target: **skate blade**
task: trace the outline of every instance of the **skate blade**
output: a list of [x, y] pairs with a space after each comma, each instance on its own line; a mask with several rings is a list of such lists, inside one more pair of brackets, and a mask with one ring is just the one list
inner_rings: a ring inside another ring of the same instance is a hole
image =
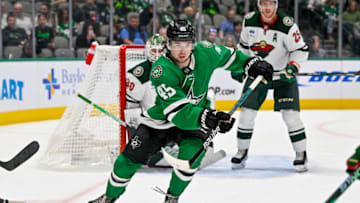
[[232, 168], [233, 170], [237, 170], [245, 168], [245, 163], [242, 163], [238, 164], [232, 163]]
[[308, 170], [308, 169], [306, 165], [295, 165], [295, 169], [297, 173], [301, 173], [309, 171]]

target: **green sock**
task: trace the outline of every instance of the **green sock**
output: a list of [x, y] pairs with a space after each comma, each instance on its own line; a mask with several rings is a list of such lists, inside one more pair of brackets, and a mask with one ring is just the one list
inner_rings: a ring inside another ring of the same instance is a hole
[[139, 168], [141, 168], [142, 164], [135, 163], [128, 158], [121, 154], [120, 154], [117, 159], [114, 165], [114, 168], [110, 177], [108, 181], [106, 192], [106, 196], [110, 198], [117, 198], [122, 194], [124, 193], [127, 185], [132, 177], [136, 172]]

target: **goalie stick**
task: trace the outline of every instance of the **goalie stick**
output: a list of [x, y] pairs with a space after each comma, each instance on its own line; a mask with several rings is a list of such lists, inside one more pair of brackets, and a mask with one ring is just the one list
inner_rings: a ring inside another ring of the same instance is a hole
[[0, 161], [0, 166], [4, 168], [9, 171], [11, 171], [18, 167], [19, 166], [35, 154], [39, 149], [39, 144], [37, 141], [33, 141], [30, 143], [17, 154], [10, 160], [6, 162]]
[[[213, 139], [220, 130], [220, 128], [218, 127], [214, 130], [209, 131], [210, 133], [209, 137], [207, 138], [201, 147], [190, 160], [181, 160], [174, 157], [169, 154], [165, 148], [161, 149], [163, 153], [164, 157], [168, 162], [169, 164], [175, 168], [186, 171], [190, 169], [191, 166], [197, 159], [202, 153], [205, 149], [206, 150]], [[231, 115], [240, 107], [250, 94], [257, 86], [263, 79], [263, 76], [259, 75], [251, 84], [249, 87], [237, 102], [228, 113]]]
[[325, 203], [333, 203], [347, 190], [350, 186], [360, 175], [360, 167], [358, 167], [355, 171], [348, 176], [345, 180], [332, 194], [326, 201]]

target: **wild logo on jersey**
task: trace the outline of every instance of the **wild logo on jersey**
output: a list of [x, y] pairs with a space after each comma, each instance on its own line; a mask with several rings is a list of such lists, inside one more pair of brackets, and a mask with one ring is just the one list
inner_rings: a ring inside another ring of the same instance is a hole
[[258, 42], [253, 44], [253, 45], [250, 46], [251, 50], [257, 55], [263, 57], [261, 58], [265, 58], [274, 48], [274, 46], [270, 44], [267, 44], [267, 42], [263, 40], [263, 41]]

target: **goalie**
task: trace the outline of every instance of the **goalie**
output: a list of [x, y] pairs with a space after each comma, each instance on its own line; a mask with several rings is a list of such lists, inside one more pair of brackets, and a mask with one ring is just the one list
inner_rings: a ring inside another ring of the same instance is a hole
[[[130, 137], [133, 138], [135, 130], [138, 127], [140, 118], [143, 111], [145, 111], [154, 105], [156, 94], [154, 87], [151, 84], [149, 77], [152, 64], [162, 55], [165, 47], [165, 39], [157, 33], [149, 39], [146, 44], [146, 55], [148, 60], [136, 65], [127, 72], [126, 79], [127, 88], [126, 95], [126, 100], [127, 102], [125, 112], [125, 122], [131, 127], [129, 130]], [[203, 168], [225, 157], [225, 152], [221, 150], [215, 153], [214, 152], [213, 144], [208, 149], [201, 163], [200, 168]], [[166, 168], [170, 167], [163, 157], [162, 153], [159, 151], [151, 156], [147, 164], [150, 167], [155, 167]], [[169, 140], [167, 144], [176, 155], [178, 151], [178, 147], [177, 143], [180, 143], [180, 136], [176, 138], [176, 143]], [[208, 97], [209, 100], [214, 104], [214, 96]], [[215, 95], [213, 94], [208, 94], [209, 95]]]

